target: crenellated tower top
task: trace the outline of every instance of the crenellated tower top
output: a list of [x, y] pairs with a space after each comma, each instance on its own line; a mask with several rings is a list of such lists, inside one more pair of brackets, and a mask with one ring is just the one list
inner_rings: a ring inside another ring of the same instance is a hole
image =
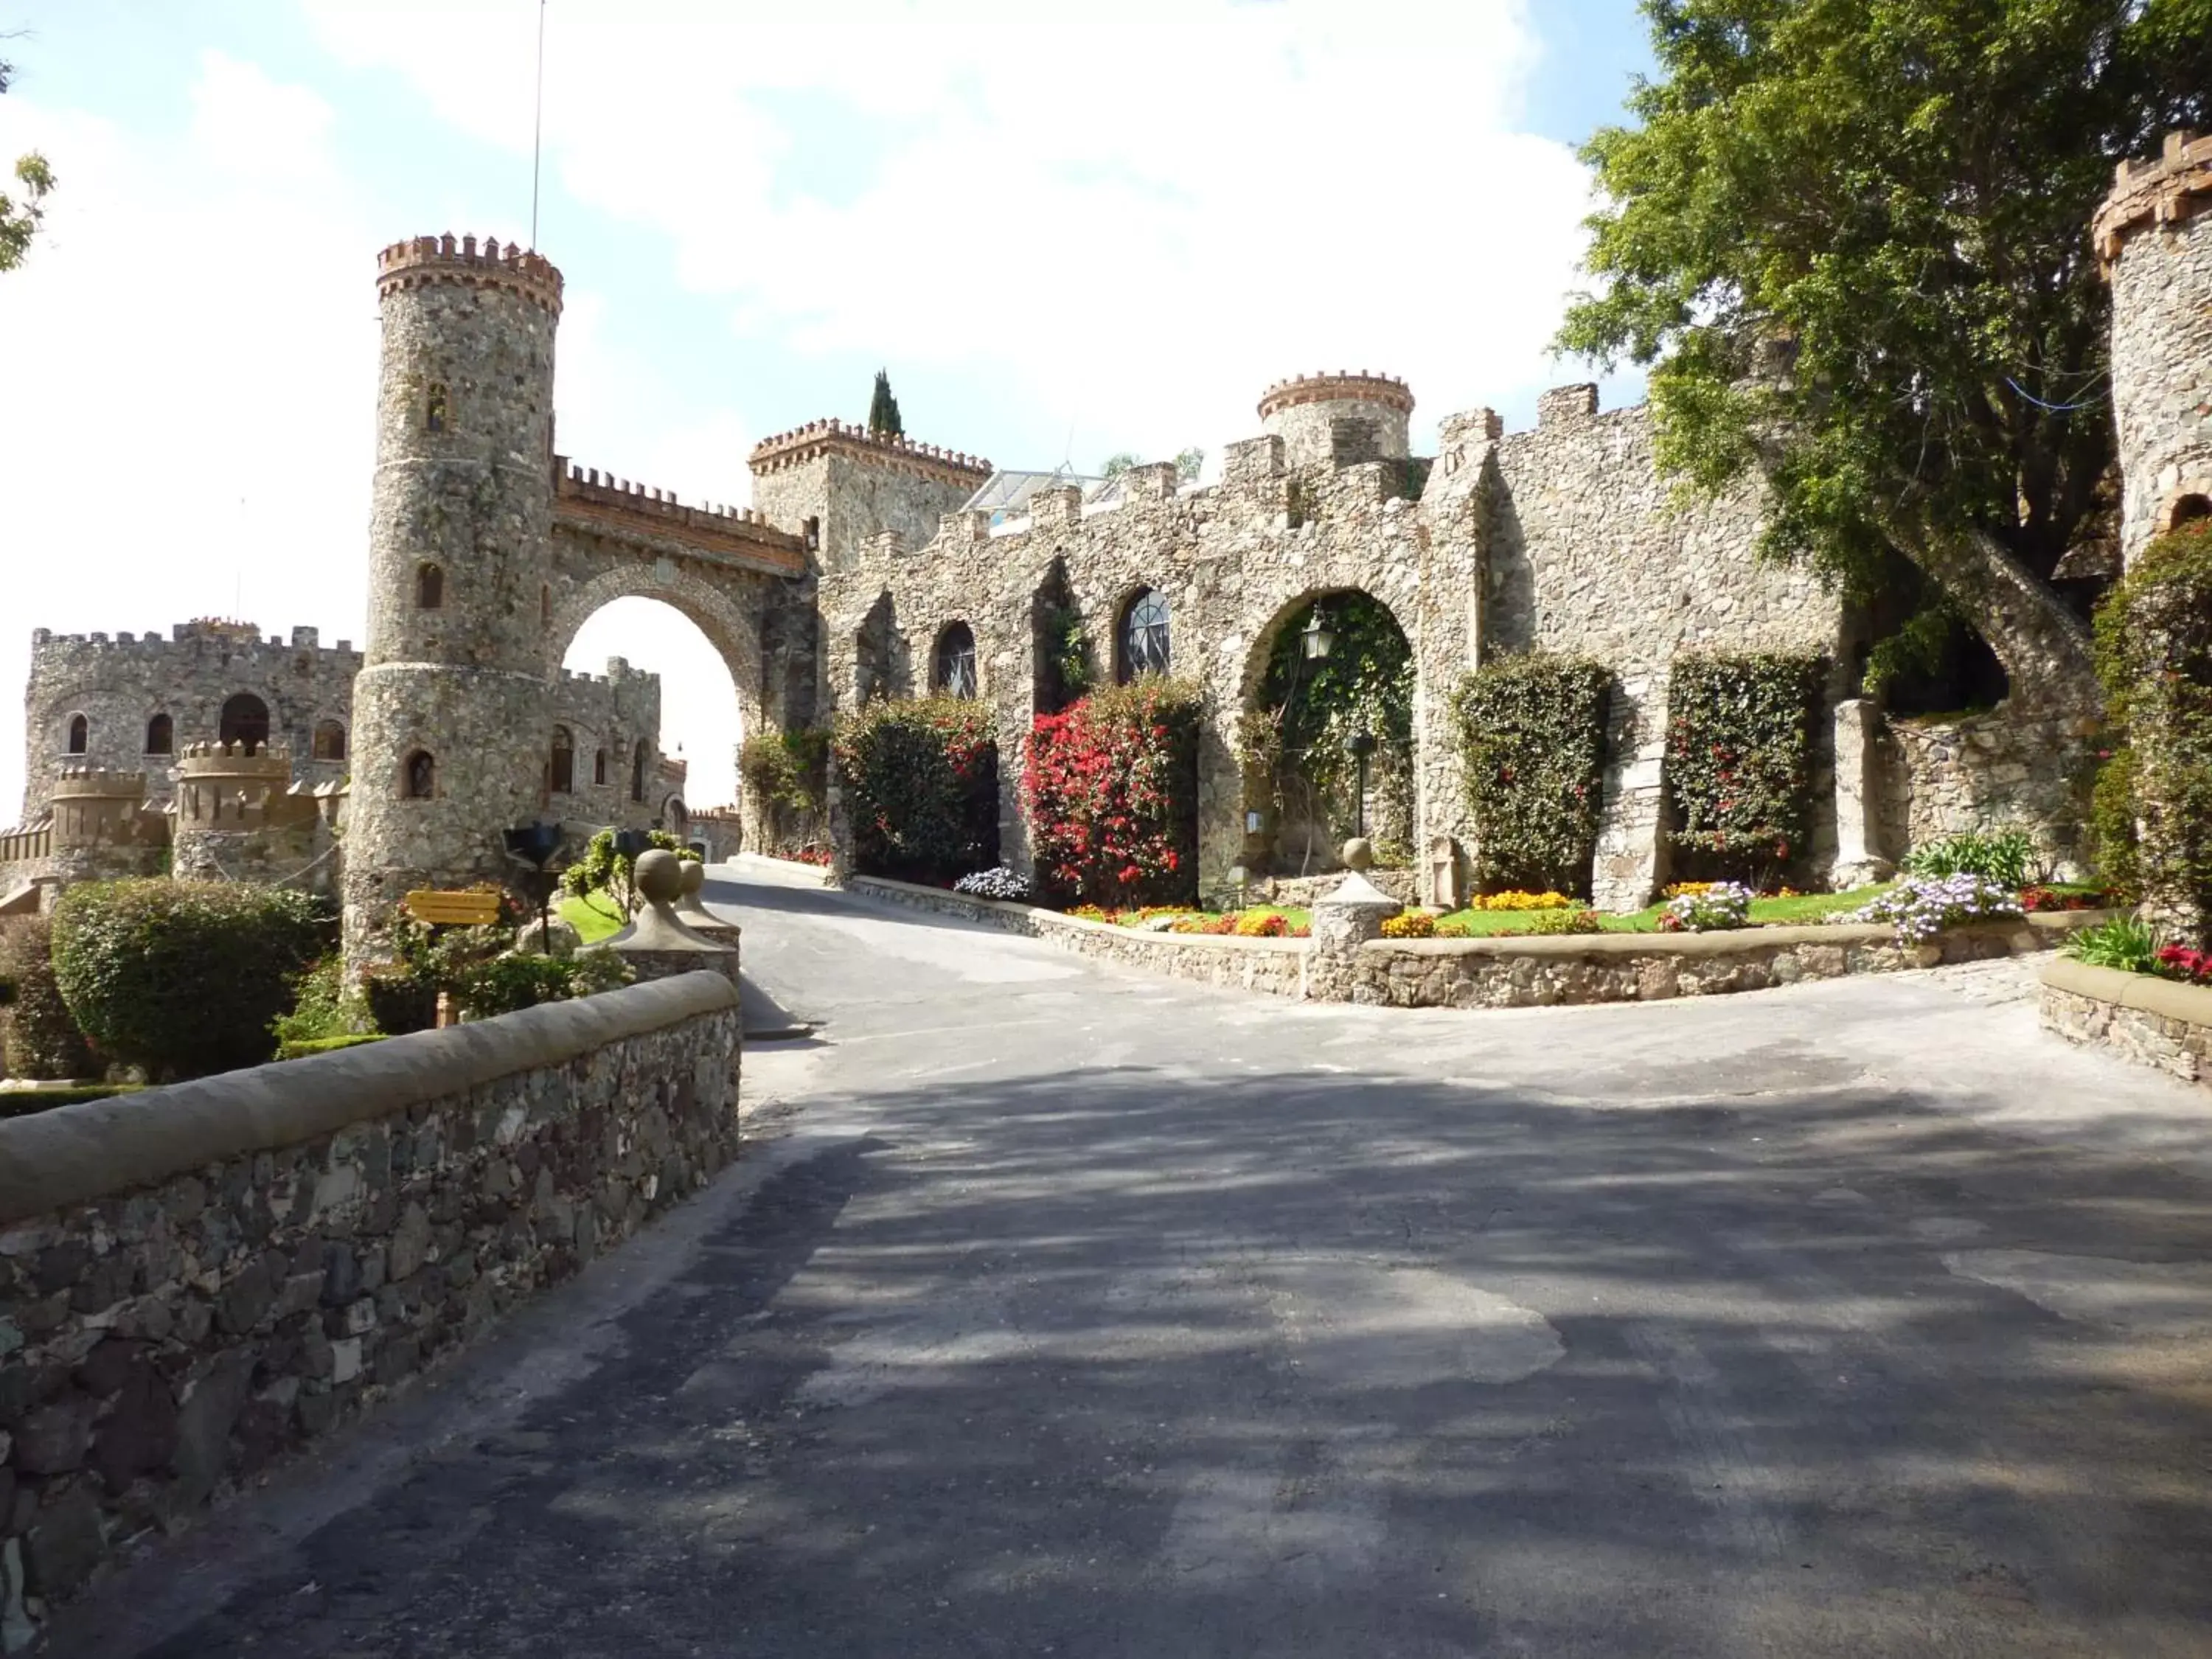
[[1408, 453], [1408, 424], [1415, 398], [1404, 380], [1364, 369], [1296, 376], [1269, 386], [1257, 404], [1264, 431], [1283, 440], [1285, 461], [1293, 468], [1318, 465], [1334, 467], [1406, 458]]
[[2130, 236], [2148, 226], [2177, 225], [2201, 212], [2212, 211], [2212, 136], [2200, 137], [2185, 130], [2167, 134], [2160, 157], [2147, 161], [2123, 160], [2117, 167], [2113, 189], [2093, 221], [2092, 234], [2096, 250], [2108, 275]]
[[532, 301], [557, 318], [562, 307], [563, 280], [558, 270], [543, 256], [513, 242], [503, 246], [493, 238], [481, 243], [472, 234], [458, 238], [450, 233], [439, 236], [419, 236], [391, 245], [380, 252], [377, 284], [380, 298], [394, 291], [443, 283], [503, 289]]
[[1356, 372], [1341, 370], [1296, 376], [1272, 384], [1262, 395], [1256, 411], [1264, 423], [1287, 409], [1316, 403], [1361, 403], [1378, 404], [1404, 416], [1414, 408], [1414, 397], [1404, 380], [1362, 369]]

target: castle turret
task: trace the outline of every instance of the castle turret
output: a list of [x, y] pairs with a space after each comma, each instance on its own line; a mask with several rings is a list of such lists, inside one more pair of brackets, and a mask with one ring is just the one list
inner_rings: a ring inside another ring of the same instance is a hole
[[354, 776], [345, 871], [349, 960], [364, 960], [368, 939], [409, 889], [507, 878], [503, 830], [533, 821], [539, 810], [549, 702], [544, 650], [553, 491], [552, 410], [556, 333], [563, 287], [559, 271], [534, 252], [450, 235], [399, 242], [380, 255], [378, 284], [383, 334], [369, 563], [370, 623], [363, 667], [355, 684]]
[[2124, 477], [2122, 541], [2123, 557], [2131, 563], [2147, 543], [2176, 524], [2212, 516], [2212, 139], [2176, 131], [2154, 161], [2120, 163], [2114, 189], [2094, 221], [2093, 238], [2112, 289], [2112, 380], [2120, 459]]
[[764, 439], [750, 453], [755, 507], [775, 528], [802, 537], [817, 569], [848, 568], [869, 538], [890, 531], [906, 548], [921, 547], [935, 533], [943, 514], [957, 509], [992, 477], [989, 460], [898, 436], [872, 433], [863, 427], [829, 418]]
[[1408, 453], [1408, 420], [1415, 401], [1405, 381], [1363, 371], [1298, 376], [1268, 387], [1257, 409], [1265, 433], [1282, 437], [1285, 463], [1291, 467], [1322, 465], [1340, 466], [1376, 460], [1406, 459]]

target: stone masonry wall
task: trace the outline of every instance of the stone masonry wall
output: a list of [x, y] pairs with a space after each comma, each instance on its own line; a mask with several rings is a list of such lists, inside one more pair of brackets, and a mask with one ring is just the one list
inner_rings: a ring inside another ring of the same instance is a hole
[[2004, 708], [1956, 721], [1930, 722], [1893, 718], [1884, 722], [1877, 741], [1879, 853], [1891, 858], [1946, 836], [1996, 828], [2021, 827], [2033, 832], [2055, 878], [2079, 879], [2089, 872], [2088, 796], [2098, 760], [2100, 724], [2092, 718], [2070, 714], [2020, 719]]
[[151, 1528], [173, 1528], [215, 1494], [387, 1395], [425, 1365], [703, 1186], [738, 1153], [739, 1026], [736, 993], [721, 975], [700, 974], [371, 1045], [0, 1122], [0, 1651], [22, 1648], [46, 1607], [80, 1591], [106, 1557]]
[[1201, 890], [1210, 890], [1232, 865], [1256, 867], [1267, 848], [1247, 841], [1243, 814], [1266, 794], [1235, 759], [1235, 724], [1255, 695], [1276, 631], [1316, 595], [1357, 587], [1389, 606], [1414, 652], [1415, 841], [1469, 836], [1449, 700], [1462, 675], [1488, 656], [1536, 649], [1587, 652], [1621, 675], [1618, 752], [1608, 776], [1603, 902], [1634, 908], [1658, 876], [1658, 773], [1667, 665], [1680, 648], [1837, 650], [1841, 611], [1808, 574], [1756, 562], [1757, 502], [1748, 496], [1678, 511], [1656, 469], [1645, 411], [1594, 415], [1594, 392], [1572, 387], [1547, 399], [1544, 426], [1509, 438], [1486, 410], [1447, 418], [1419, 501], [1404, 494], [1425, 469], [1400, 461], [1289, 467], [1279, 434], [1231, 445], [1218, 486], [1181, 489], [1169, 465], [1133, 469], [1112, 506], [1087, 505], [1073, 489], [1038, 491], [1030, 515], [993, 530], [986, 514], [949, 514], [928, 546], [911, 550], [885, 538], [820, 582], [825, 706], [849, 708], [858, 686], [881, 679], [899, 695], [926, 689], [936, 640], [951, 622], [966, 622], [976, 637], [981, 694], [996, 708], [1002, 774], [1001, 848], [1018, 864], [1028, 845], [1018, 809], [1018, 751], [1036, 708], [1037, 599], [1062, 574], [1099, 666], [1110, 672], [1120, 623], [1135, 594], [1149, 586], [1169, 600], [1174, 668], [1200, 681], [1207, 698], [1200, 775]]

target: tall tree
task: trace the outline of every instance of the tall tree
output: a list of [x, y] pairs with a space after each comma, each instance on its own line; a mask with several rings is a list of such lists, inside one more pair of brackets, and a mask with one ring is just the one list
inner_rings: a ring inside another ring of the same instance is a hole
[[[42, 155], [33, 150], [16, 160], [12, 173], [21, 189], [20, 200], [0, 190], [0, 273], [14, 269], [21, 263], [43, 219], [43, 201], [56, 182], [50, 167]], [[9, 61], [0, 60], [0, 94], [5, 94], [12, 80], [14, 69]]]
[[867, 429], [872, 435], [896, 437], [903, 435], [903, 428], [897, 402], [892, 392], [886, 369], [879, 368], [876, 375], [867, 420]]
[[1643, 0], [1662, 76], [1638, 87], [1628, 106], [1641, 125], [1601, 130], [1583, 150], [1609, 203], [1592, 217], [1588, 269], [1603, 286], [1571, 307], [1559, 345], [1602, 362], [1649, 364], [1662, 465], [1698, 485], [1717, 489], [1758, 470], [1774, 493], [1764, 550], [1812, 561], [1861, 598], [1898, 586], [1895, 552], [1911, 559], [1978, 627], [2008, 671], [2016, 696], [2066, 704], [2095, 696], [2085, 629], [2050, 586], [2058, 561], [2105, 511], [2115, 448], [2107, 379], [2109, 302], [2086, 228], [2121, 159], [2154, 153], [2163, 133], [2212, 112], [2212, 0]]

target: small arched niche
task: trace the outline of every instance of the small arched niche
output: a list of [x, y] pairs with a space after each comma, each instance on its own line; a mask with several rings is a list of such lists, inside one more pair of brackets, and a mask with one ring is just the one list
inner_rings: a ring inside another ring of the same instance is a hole
[[147, 728], [144, 752], [149, 756], [173, 754], [174, 750], [173, 725], [172, 717], [165, 712], [157, 712], [149, 718]]
[[342, 723], [333, 719], [326, 719], [317, 723], [313, 732], [312, 750], [313, 759], [319, 761], [344, 761], [348, 755], [346, 729]]
[[404, 799], [428, 799], [435, 794], [435, 764], [434, 757], [428, 750], [418, 749], [406, 756], [401, 769], [400, 793]]
[[557, 794], [573, 792], [574, 750], [573, 735], [566, 726], [557, 726], [554, 728], [550, 751], [549, 781], [550, 790]]
[[83, 755], [88, 752], [89, 738], [89, 724], [88, 716], [80, 713], [71, 716], [67, 726], [66, 752], [71, 755]]
[[423, 562], [418, 565], [416, 574], [416, 605], [420, 610], [437, 610], [442, 607], [443, 588], [443, 574], [441, 568], [434, 562]]

